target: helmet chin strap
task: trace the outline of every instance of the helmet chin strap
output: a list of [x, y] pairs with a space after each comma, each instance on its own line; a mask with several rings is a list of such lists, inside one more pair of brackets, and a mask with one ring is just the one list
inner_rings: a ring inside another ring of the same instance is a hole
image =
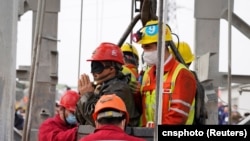
[[[100, 84], [103, 83], [104, 81], [109, 80], [110, 78], [112, 78], [112, 77], [110, 77], [110, 75], [111, 73], [107, 73], [106, 75], [102, 76], [100, 78], [98, 78], [98, 80], [95, 80], [95, 82], [97, 82], [97, 84]], [[114, 76], [113, 77], [114, 77]]]
[[[111, 71], [106, 74], [100, 77], [96, 80], [97, 79], [93, 80], [98, 83], [96, 84], [100, 84], [106, 81], [107, 80], [111, 79], [111, 78], [115, 77], [115, 74], [111, 73], [113, 72]], [[113, 71], [117, 71], [116, 70], [116, 68], [114, 67], [108, 69], [113, 69]], [[115, 72], [115, 73], [116, 73], [117, 72]], [[113, 74], [113, 75], [112, 76], [112, 74]]]
[[66, 117], [66, 111], [65, 113], [66, 109], [64, 107], [63, 110], [63, 116], [65, 123], [69, 126], [71, 125], [67, 122]]

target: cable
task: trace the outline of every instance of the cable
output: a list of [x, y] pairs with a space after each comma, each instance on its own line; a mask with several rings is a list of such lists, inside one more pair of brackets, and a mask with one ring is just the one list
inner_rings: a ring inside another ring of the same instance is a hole
[[179, 36], [175, 33], [173, 33], [171, 32], [172, 35], [176, 36], [177, 40], [177, 49], [178, 51], [180, 41], [179, 38]]

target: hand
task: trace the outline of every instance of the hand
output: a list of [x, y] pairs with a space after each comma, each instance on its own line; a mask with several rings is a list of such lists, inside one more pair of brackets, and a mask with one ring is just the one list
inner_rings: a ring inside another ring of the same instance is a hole
[[133, 94], [135, 94], [139, 92], [140, 90], [140, 83], [136, 81], [131, 81], [129, 82], [130, 88]]
[[94, 88], [91, 81], [90, 80], [88, 75], [84, 73], [84, 75], [83, 73], [78, 81], [78, 90], [81, 96], [88, 92], [93, 92], [94, 90]]

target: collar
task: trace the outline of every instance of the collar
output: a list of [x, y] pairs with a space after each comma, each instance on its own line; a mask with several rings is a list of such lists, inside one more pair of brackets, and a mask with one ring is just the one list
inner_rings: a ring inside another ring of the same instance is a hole
[[165, 66], [173, 57], [172, 54], [170, 54], [164, 63]]
[[127, 67], [128, 68], [136, 68], [136, 66], [132, 64], [124, 64], [123, 66]]
[[[177, 60], [172, 56], [172, 55], [171, 53], [164, 63], [164, 73], [165, 73], [171, 70], [172, 66], [173, 67]], [[154, 65], [153, 67], [152, 65], [152, 70], [156, 70], [156, 65]]]
[[56, 121], [57, 121], [61, 124], [67, 126], [67, 125], [63, 119], [62, 120], [59, 114], [58, 113], [55, 117]]
[[164, 65], [164, 73], [165, 73], [171, 70], [173, 67], [176, 61], [176, 60], [172, 55], [171, 53], [165, 62]]
[[76, 125], [69, 125], [62, 119], [61, 118], [59, 114], [56, 114], [58, 115], [54, 115], [56, 116], [54, 117], [57, 122], [63, 126], [70, 129], [70, 128], [78, 126]]
[[94, 130], [96, 131], [93, 132], [97, 132], [103, 130], [112, 130], [120, 132], [124, 132], [120, 127], [113, 125], [104, 125], [100, 127]]

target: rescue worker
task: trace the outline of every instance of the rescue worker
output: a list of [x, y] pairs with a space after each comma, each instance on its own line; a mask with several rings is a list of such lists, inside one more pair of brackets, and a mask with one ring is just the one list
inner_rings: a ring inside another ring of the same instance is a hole
[[19, 130], [23, 130], [24, 122], [24, 118], [22, 114], [23, 110], [24, 110], [23, 107], [19, 107], [15, 110], [14, 123], [14, 127]]
[[138, 75], [139, 57], [138, 52], [136, 48], [136, 47], [129, 43], [124, 43], [121, 48], [121, 49], [123, 53], [124, 63], [122, 71], [124, 75], [130, 75], [130, 80], [129, 84], [135, 100], [135, 109], [136, 107], [141, 115], [142, 108], [141, 105], [140, 83], [138, 81], [139, 73]]
[[[192, 62], [194, 61], [195, 57], [191, 50], [191, 49], [188, 43], [183, 41], [181, 42], [176, 42], [175, 45], [177, 49], [182, 57], [187, 67], [189, 68]], [[170, 53], [174, 54], [172, 50], [170, 48]]]
[[87, 74], [82, 74], [78, 82], [78, 90], [81, 96], [80, 100], [77, 104], [77, 109], [76, 113], [78, 122], [82, 125], [94, 125], [94, 121], [92, 117], [92, 113], [94, 112], [95, 105], [99, 98], [106, 93], [114, 93], [120, 97], [125, 103], [127, 109], [130, 116], [130, 121], [128, 125], [131, 126], [138, 126], [139, 122], [140, 115], [138, 111], [135, 107], [135, 103], [134, 98], [129, 85], [129, 76], [124, 75], [122, 72], [122, 66], [124, 63], [123, 54], [119, 46], [112, 43], [104, 42], [99, 45], [92, 54], [92, 58], [86, 61], [91, 61], [91, 72], [93, 76], [94, 80], [94, 86]]
[[124, 131], [125, 129], [126, 124], [128, 124], [129, 120], [129, 114], [126, 109], [126, 106], [121, 98], [115, 94], [108, 94], [101, 96], [101, 97], [98, 101], [95, 106], [95, 109], [93, 114], [93, 118], [95, 122], [95, 126], [96, 128], [93, 133], [86, 136], [85, 136], [79, 140], [82, 141], [88, 141], [107, 140], [116, 140], [137, 141], [144, 141], [144, 139], [139, 138], [129, 135]]
[[74, 113], [76, 109], [76, 104], [80, 97], [78, 93], [77, 92], [72, 90], [67, 90], [63, 95], [60, 100], [59, 106], [60, 106], [59, 110], [59, 114], [57, 114], [53, 117], [46, 119], [40, 126], [38, 132], [38, 137], [39, 141], [76, 141], [77, 139], [77, 122]]
[[131, 73], [131, 74], [134, 78], [138, 79], [138, 74], [139, 58], [138, 52], [136, 48], [136, 47], [129, 43], [124, 43], [121, 48], [121, 49], [123, 53], [125, 64], [124, 63], [122, 72], [125, 74], [127, 73]]
[[156, 115], [158, 116], [162, 116], [161, 124], [175, 125], [179, 125], [192, 124], [194, 116], [194, 104], [196, 89], [196, 81], [194, 75], [182, 64], [177, 61], [169, 51], [169, 44], [172, 39], [171, 33], [168, 27], [164, 24], [166, 30], [165, 33], [165, 48], [164, 65], [163, 88], [163, 94], [156, 94], [156, 72], [157, 64], [159, 60], [157, 54], [157, 47], [158, 35], [159, 29], [157, 20], [152, 20], [147, 22], [145, 26], [134, 34], [134, 38], [136, 42], [142, 46], [144, 53], [143, 58], [146, 63], [151, 67], [145, 71], [142, 82], [141, 89], [143, 107], [143, 111], [141, 119], [141, 126], [154, 125], [155, 118], [156, 102], [156, 96], [160, 95], [162, 99], [162, 115]]

